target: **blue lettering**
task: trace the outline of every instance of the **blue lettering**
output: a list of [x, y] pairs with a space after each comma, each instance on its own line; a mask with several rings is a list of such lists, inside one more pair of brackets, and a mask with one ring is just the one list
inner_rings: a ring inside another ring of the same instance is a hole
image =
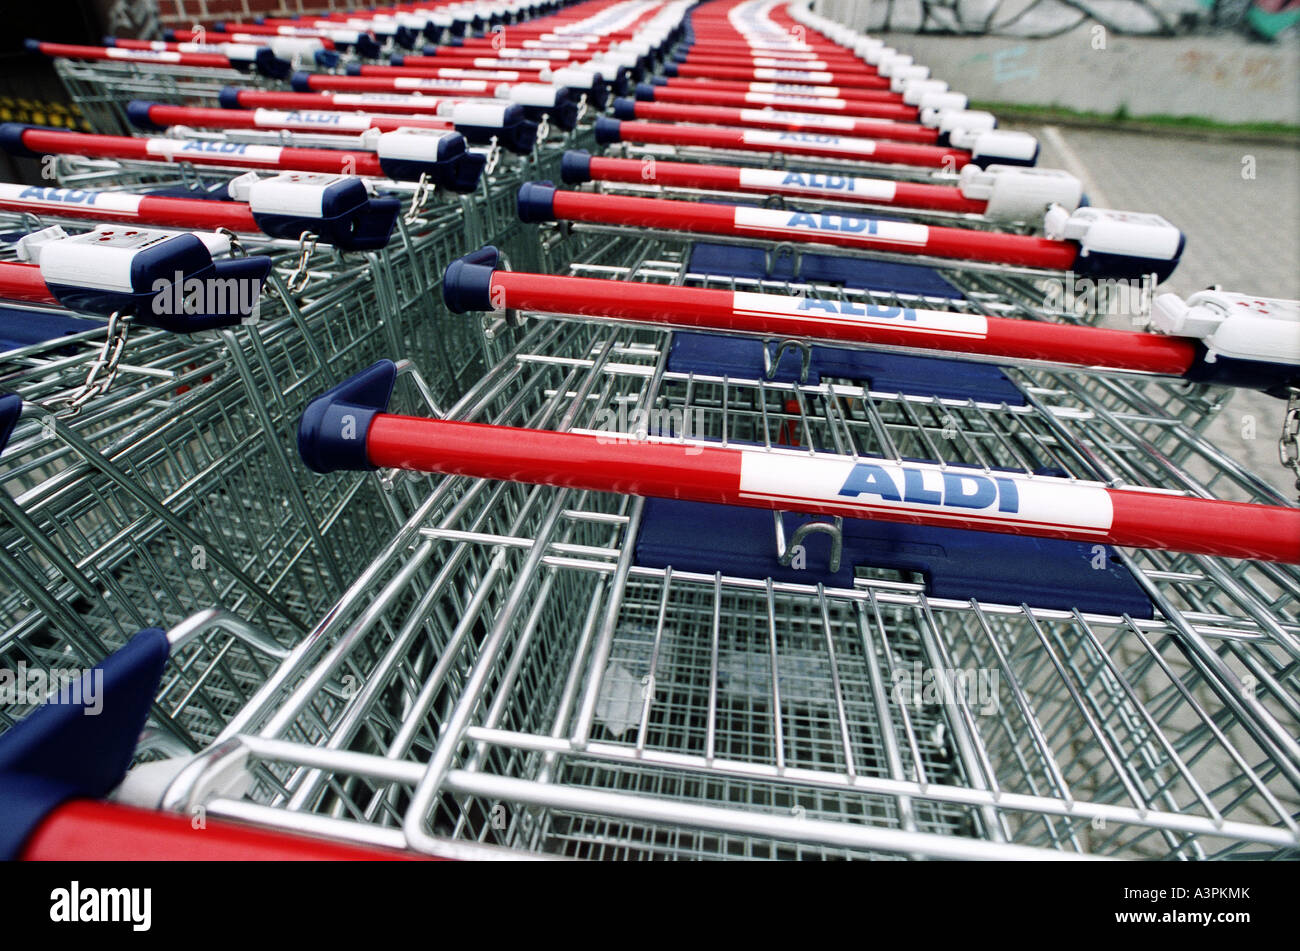
[[877, 466], [859, 462], [853, 468], [839, 494], [847, 496], [856, 496], [865, 492], [876, 495], [885, 500], [902, 501], [897, 488], [888, 472]]
[[993, 480], [997, 483], [999, 490], [999, 511], [1014, 513], [1019, 511], [1018, 489], [1013, 479], [997, 477]]
[[912, 503], [918, 503], [938, 505], [942, 504], [942, 498], [939, 491], [926, 489], [924, 485], [924, 474], [922, 470], [904, 469], [904, 501]]
[[46, 188], [33, 186], [25, 189], [20, 194], [19, 199], [33, 199], [41, 201], [94, 205], [97, 200], [99, 193], [92, 191], [77, 189]]
[[836, 303], [832, 300], [816, 298], [803, 298], [798, 309], [805, 311], [812, 309], [818, 309], [833, 314], [838, 313]]
[[950, 472], [945, 472], [943, 476], [944, 484], [944, 505], [971, 508], [986, 508], [997, 499], [997, 487], [992, 480], [983, 476]]
[[782, 183], [782, 185], [791, 185], [804, 186], [807, 184], [804, 180], [804, 176], [798, 173], [792, 172], [786, 175], [786, 177]]

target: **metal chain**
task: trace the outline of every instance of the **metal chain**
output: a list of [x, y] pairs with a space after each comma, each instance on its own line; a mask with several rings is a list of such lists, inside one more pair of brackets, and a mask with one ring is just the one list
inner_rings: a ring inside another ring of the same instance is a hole
[[434, 189], [428, 178], [428, 173], [422, 173], [418, 181], [414, 192], [412, 196], [410, 208], [403, 219], [406, 224], [413, 224], [420, 219], [423, 209]]
[[1300, 388], [1293, 387], [1289, 389], [1287, 407], [1281, 434], [1278, 444], [1279, 458], [1281, 463], [1292, 471], [1297, 491], [1300, 494]]
[[115, 311], [108, 319], [106, 335], [98, 356], [90, 365], [84, 382], [74, 394], [53, 399], [44, 404], [49, 409], [62, 408], [55, 411], [57, 416], [65, 417], [75, 415], [92, 399], [106, 392], [115, 381], [130, 331], [130, 316]]
[[492, 175], [495, 171], [500, 161], [502, 152], [497, 136], [493, 136], [490, 141], [490, 146], [485, 165], [484, 172], [486, 176]]
[[299, 243], [299, 256], [296, 267], [286, 280], [286, 284], [290, 292], [296, 294], [303, 290], [309, 282], [311, 274], [309, 266], [309, 261], [317, 246], [318, 236], [305, 230], [300, 236]]

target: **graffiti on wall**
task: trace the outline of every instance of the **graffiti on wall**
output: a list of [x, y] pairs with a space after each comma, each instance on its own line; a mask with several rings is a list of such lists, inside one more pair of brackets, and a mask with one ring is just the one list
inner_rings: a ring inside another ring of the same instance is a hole
[[1300, 0], [872, 0], [867, 30], [972, 35], [990, 35], [1045, 38], [1063, 34], [1089, 24], [1099, 24], [1120, 35], [1182, 35], [1234, 31], [1256, 40], [1275, 41], [1300, 37]]

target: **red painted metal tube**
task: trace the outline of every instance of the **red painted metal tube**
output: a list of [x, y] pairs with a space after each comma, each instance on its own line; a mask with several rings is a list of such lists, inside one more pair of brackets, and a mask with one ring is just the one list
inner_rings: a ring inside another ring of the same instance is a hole
[[625, 100], [635, 119], [767, 129], [785, 131], [854, 136], [933, 145], [938, 142], [938, 129], [913, 123], [824, 115], [802, 114], [796, 111], [775, 111], [767, 109], [725, 107]]
[[[272, 37], [280, 34], [271, 33], [227, 32], [208, 30], [203, 32], [181, 29], [172, 30], [173, 41], [164, 48], [173, 48], [176, 43], [191, 42], [224, 43], [251, 43], [257, 45], [267, 45]], [[147, 41], [115, 38], [115, 44], [127, 48], [139, 49], [158, 48], [155, 41]], [[309, 37], [319, 41], [324, 49], [333, 51], [336, 47], [334, 41], [325, 36]]]
[[499, 86], [520, 81], [516, 74], [504, 79], [497, 74], [462, 70], [448, 70], [453, 76], [432, 77], [409, 75], [392, 75], [342, 76], [322, 74], [308, 74], [305, 79], [309, 89], [313, 91], [397, 92], [426, 91], [471, 95], [494, 95]]
[[160, 127], [180, 125], [212, 129], [230, 129], [237, 128], [283, 130], [296, 132], [352, 134], [374, 129], [385, 132], [404, 127], [439, 129], [452, 129], [451, 120], [426, 117], [421, 118], [378, 115], [334, 110], [316, 111], [279, 111], [267, 109], [243, 110], [173, 106], [165, 104], [151, 104], [148, 111], [149, 121]]
[[132, 49], [119, 47], [104, 47], [42, 42], [35, 45], [41, 53], [48, 56], [82, 60], [104, 60], [215, 68], [233, 68], [232, 62], [228, 56], [212, 53], [184, 53], [168, 50], [161, 51]]
[[800, 84], [825, 84], [860, 89], [889, 89], [890, 80], [872, 72], [853, 72], [829, 70], [797, 70], [740, 66], [695, 66], [689, 63], [678, 64], [673, 75], [686, 78], [720, 79], [738, 81], [765, 81]]
[[876, 219], [854, 214], [818, 213], [556, 190], [553, 197], [552, 214], [557, 219], [785, 241], [794, 241], [1057, 270], [1069, 270], [1076, 260], [1078, 247], [1068, 242], [1043, 238]]
[[20, 302], [50, 304], [58, 304], [58, 300], [48, 289], [41, 275], [39, 267], [34, 264], [3, 262], [0, 266], [0, 299]]
[[808, 96], [761, 92], [745, 92], [673, 86], [656, 86], [652, 102], [735, 107], [769, 107], [815, 114], [915, 121], [920, 112], [913, 106], [891, 101], [870, 102], [824, 96]]
[[32, 128], [22, 131], [22, 145], [33, 152], [45, 154], [73, 154], [87, 157], [185, 162], [197, 165], [353, 174], [364, 176], [385, 177], [377, 156], [370, 152], [324, 149], [312, 149], [164, 138], [149, 138], [103, 135]]
[[970, 153], [964, 150], [929, 145], [883, 142], [870, 139], [796, 132], [792, 133], [756, 129], [750, 130], [676, 125], [665, 123], [622, 121], [619, 134], [622, 140], [640, 143], [731, 149], [769, 153], [795, 154], [864, 162], [958, 169], [970, 163]]
[[480, 80], [491, 82], [540, 82], [543, 69], [560, 68], [549, 65], [542, 67], [525, 67], [512, 63], [506, 63], [498, 67], [459, 66], [426, 68], [384, 65], [361, 65], [359, 78], [459, 79]]
[[791, 82], [715, 80], [692, 78], [675, 79], [668, 79], [666, 86], [657, 86], [655, 90], [670, 89], [686, 90], [771, 93], [783, 95], [804, 95], [845, 99], [850, 101], [902, 103], [902, 95], [885, 88], [877, 89], [859, 89], [816, 83], [812, 84]]
[[406, 95], [398, 93], [303, 93], [240, 89], [234, 93], [239, 107], [245, 109], [267, 108], [272, 109], [332, 111], [370, 111], [407, 115], [435, 115], [439, 104], [470, 99], [480, 100], [491, 95], [485, 91], [458, 92], [445, 95]]
[[1261, 560], [1300, 562], [1300, 509], [1104, 488], [1099, 484], [934, 465], [806, 453], [740, 449], [624, 439], [612, 434], [564, 433], [378, 413], [367, 428], [366, 450], [372, 465], [608, 492], [912, 523]]
[[988, 202], [966, 198], [957, 187], [834, 174], [747, 168], [654, 160], [653, 165], [643, 160], [594, 156], [589, 161], [589, 175], [592, 180], [670, 186], [751, 193], [818, 197], [843, 201], [982, 215]]
[[870, 304], [831, 299], [624, 282], [499, 270], [493, 273], [490, 298], [504, 309], [612, 319], [617, 321], [864, 345], [904, 347], [924, 351], [938, 350], [1087, 367], [1119, 369], [1181, 376], [1193, 366], [1199, 353], [1193, 340], [1169, 335]]
[[201, 830], [194, 830], [189, 816], [149, 811], [117, 804], [76, 799], [62, 805], [44, 819], [26, 843], [20, 859], [27, 861], [148, 861], [171, 860], [204, 861], [387, 861], [418, 860], [426, 857], [261, 828], [220, 820], [206, 820]]
[[171, 227], [207, 231], [223, 228], [242, 233], [261, 233], [248, 206], [241, 202], [142, 195], [118, 192], [0, 184], [0, 209], [13, 212], [28, 212], [38, 215], [100, 221], [130, 222], [142, 225]]

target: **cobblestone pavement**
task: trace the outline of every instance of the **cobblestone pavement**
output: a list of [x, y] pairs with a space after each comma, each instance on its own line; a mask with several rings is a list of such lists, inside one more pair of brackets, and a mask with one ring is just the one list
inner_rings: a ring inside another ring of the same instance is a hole
[[[1037, 135], [1044, 146], [1039, 165], [1070, 170], [1084, 180], [1093, 205], [1159, 213], [1183, 230], [1188, 241], [1178, 268], [1163, 288], [1184, 296], [1217, 283], [1227, 290], [1300, 300], [1300, 148], [1100, 130], [1038, 126], [1025, 128]], [[1278, 460], [1277, 439], [1285, 406], [1282, 401], [1257, 393], [1238, 391], [1206, 432], [1218, 448], [1236, 458], [1288, 496], [1295, 498], [1294, 479]]]

